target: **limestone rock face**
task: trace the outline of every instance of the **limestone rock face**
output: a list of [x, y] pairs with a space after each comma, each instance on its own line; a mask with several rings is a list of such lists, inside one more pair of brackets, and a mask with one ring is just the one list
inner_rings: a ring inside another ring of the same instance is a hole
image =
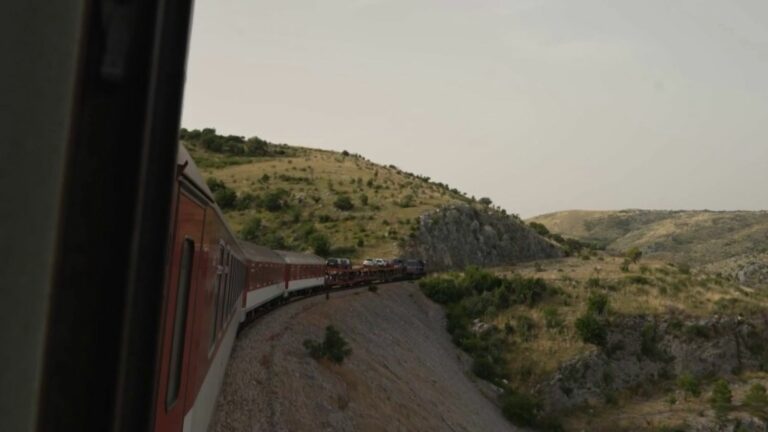
[[752, 261], [747, 263], [737, 271], [735, 272], [735, 276], [741, 284], [752, 287], [764, 287], [768, 286], [768, 262]]
[[419, 258], [426, 262], [429, 270], [459, 269], [468, 265], [493, 266], [562, 256], [562, 252], [556, 245], [537, 234], [517, 218], [492, 210], [479, 209], [466, 205], [453, 205], [422, 215], [419, 226], [403, 249], [403, 254], [408, 257]]
[[632, 316], [611, 323], [607, 342], [604, 348], [575, 359], [561, 366], [556, 374], [540, 388], [547, 409], [554, 412], [570, 409], [591, 402], [600, 403], [607, 395], [650, 382], [672, 379], [686, 373], [699, 378], [710, 376], [728, 376], [742, 371], [760, 370], [766, 360], [766, 347], [768, 343], [768, 329], [763, 318], [745, 319], [735, 317], [680, 320], [676, 317], [655, 318], [648, 316]]

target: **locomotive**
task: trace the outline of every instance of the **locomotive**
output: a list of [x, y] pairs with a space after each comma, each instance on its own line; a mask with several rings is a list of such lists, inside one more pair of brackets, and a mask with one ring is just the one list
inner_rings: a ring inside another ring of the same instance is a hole
[[226, 367], [238, 330], [266, 311], [296, 299], [319, 293], [377, 282], [386, 282], [415, 276], [403, 266], [372, 267], [328, 266], [325, 260], [313, 254], [276, 250], [238, 240], [227, 224], [223, 215], [189, 153], [180, 145], [177, 161], [178, 167], [173, 198], [173, 210], [169, 260], [167, 264], [162, 328], [154, 411], [154, 431], [159, 432], [195, 432], [207, 430], [211, 419]]

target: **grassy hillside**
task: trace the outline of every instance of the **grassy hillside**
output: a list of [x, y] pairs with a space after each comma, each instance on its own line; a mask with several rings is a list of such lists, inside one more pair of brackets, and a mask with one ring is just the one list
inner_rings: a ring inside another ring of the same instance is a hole
[[396, 256], [399, 242], [404, 241], [418, 226], [418, 217], [424, 212], [446, 204], [463, 202], [478, 206], [490, 206], [490, 201], [476, 201], [443, 184], [433, 182], [428, 178], [405, 172], [394, 166], [381, 166], [355, 154], [274, 144], [260, 139], [217, 135], [212, 128], [201, 131], [182, 131], [181, 139], [202, 171], [234, 230], [245, 238], [273, 248], [288, 248], [298, 250], [313, 250], [322, 255], [350, 256], [354, 258]]
[[698, 265], [710, 264], [743, 256], [768, 254], [768, 211], [751, 212], [747, 211], [667, 211], [623, 210], [619, 211], [565, 211], [538, 216], [530, 220], [544, 225], [552, 232], [605, 246], [608, 251], [621, 252], [637, 246], [646, 254], [661, 259]]

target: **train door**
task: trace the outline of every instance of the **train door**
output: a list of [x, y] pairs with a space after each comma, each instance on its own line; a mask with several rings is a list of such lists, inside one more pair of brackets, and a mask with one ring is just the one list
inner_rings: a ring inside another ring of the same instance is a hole
[[174, 236], [172, 242], [171, 259], [167, 281], [161, 352], [159, 377], [155, 409], [155, 432], [181, 432], [183, 427], [186, 394], [192, 355], [191, 349], [194, 325], [192, 312], [194, 308], [196, 287], [203, 262], [201, 253], [205, 218], [205, 209], [182, 191], [179, 195], [176, 211]]

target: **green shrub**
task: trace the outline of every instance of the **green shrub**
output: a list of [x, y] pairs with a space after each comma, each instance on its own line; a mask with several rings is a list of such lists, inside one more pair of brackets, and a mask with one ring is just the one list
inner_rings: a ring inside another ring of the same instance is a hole
[[587, 309], [587, 314], [594, 315], [605, 315], [608, 310], [609, 300], [606, 294], [600, 293], [594, 293], [589, 296], [588, 300]]
[[586, 284], [587, 288], [593, 289], [600, 288], [601, 286], [601, 282], [599, 278], [597, 277], [591, 277], [587, 279]]
[[620, 270], [625, 273], [630, 271], [630, 266], [631, 262], [629, 259], [625, 259], [620, 266]]
[[226, 184], [222, 181], [214, 177], [209, 177], [206, 181], [206, 183], [211, 192], [215, 194], [218, 190], [225, 189], [227, 188]]
[[491, 357], [484, 355], [480, 355], [473, 358], [472, 371], [477, 377], [490, 382], [495, 382], [499, 375], [499, 372], [496, 367], [495, 363]]
[[549, 287], [543, 279], [539, 278], [525, 278], [515, 274], [514, 276], [503, 281], [502, 284], [510, 293], [513, 299], [516, 304], [522, 304], [531, 307], [543, 299], [550, 290]]
[[419, 281], [419, 285], [423, 293], [432, 300], [437, 303], [444, 304], [454, 303], [459, 301], [472, 293], [464, 286], [457, 283], [455, 278], [443, 276], [429, 276]]
[[604, 347], [607, 341], [607, 331], [605, 322], [590, 312], [576, 319], [575, 327], [582, 341], [588, 343], [595, 345], [599, 347]]
[[478, 293], [482, 293], [488, 291], [492, 291], [503, 284], [503, 279], [488, 271], [481, 269], [476, 266], [468, 266], [465, 270], [461, 279], [461, 283], [462, 285], [471, 289]]
[[766, 393], [766, 387], [759, 383], [755, 383], [750, 388], [744, 399], [743, 403], [746, 409], [752, 414], [764, 420], [768, 420], [768, 396]]
[[249, 192], [246, 192], [238, 196], [234, 205], [237, 210], [241, 211], [251, 209], [257, 207], [260, 200], [260, 197]]
[[659, 346], [659, 336], [657, 326], [653, 323], [649, 322], [644, 325], [641, 331], [641, 353], [646, 357], [653, 360], [668, 361], [672, 360], [671, 356]]
[[525, 315], [521, 315], [516, 318], [515, 327], [519, 336], [525, 341], [532, 341], [535, 337], [535, 321], [529, 317]]
[[345, 358], [351, 354], [351, 350], [346, 341], [341, 335], [339, 331], [335, 329], [332, 325], [328, 325], [325, 330], [325, 336], [323, 341], [319, 342], [308, 339], [304, 340], [303, 345], [313, 359], [318, 360], [322, 358], [326, 358], [337, 364], [342, 363]]
[[372, 285], [369, 285], [368, 290], [369, 291], [373, 293], [377, 293], [378, 291], [378, 286], [374, 284], [370, 284]]
[[329, 255], [331, 248], [331, 244], [329, 238], [325, 234], [319, 233], [313, 233], [309, 238], [309, 243], [312, 248], [313, 252], [317, 255], [322, 257], [326, 257]]
[[[550, 234], [550, 232], [547, 227], [543, 224], [536, 222], [529, 222], [529, 227], [535, 231], [538, 234], [544, 237], [548, 237]], [[562, 236], [558, 238], [562, 239]]]
[[290, 194], [287, 190], [283, 189], [276, 189], [278, 190], [271, 191], [265, 194], [260, 203], [263, 208], [270, 212], [277, 212], [281, 210], [287, 206], [286, 201]]
[[699, 397], [701, 393], [700, 382], [697, 378], [689, 373], [682, 373], [678, 378], [677, 383], [677, 387], [681, 390], [687, 395], [695, 397]]
[[367, 206], [369, 201], [369, 199], [367, 195], [365, 194], [361, 194], [359, 198], [360, 198], [360, 202], [362, 206]]
[[414, 206], [415, 196], [412, 194], [406, 194], [402, 199], [397, 202], [397, 205], [402, 208], [407, 208], [412, 207]]
[[237, 198], [235, 191], [225, 186], [225, 187], [217, 190], [214, 194], [214, 198], [219, 207], [223, 210], [234, 209]]
[[257, 217], [253, 217], [247, 221], [244, 227], [242, 228], [240, 233], [242, 238], [247, 241], [258, 242], [261, 237], [262, 227], [262, 220]]
[[641, 258], [643, 254], [641, 250], [636, 247], [634, 247], [626, 251], [625, 255], [631, 262], [636, 264]]
[[339, 195], [334, 202], [334, 206], [338, 209], [342, 211], [349, 211], [353, 209], [354, 205], [349, 197], [345, 195]]
[[517, 426], [526, 427], [535, 426], [541, 406], [539, 402], [527, 395], [520, 393], [508, 390], [501, 396], [502, 411], [505, 417]]
[[651, 281], [648, 277], [640, 275], [627, 275], [629, 276], [625, 276], [625, 280], [629, 283], [631, 283], [639, 285], [651, 285]]

